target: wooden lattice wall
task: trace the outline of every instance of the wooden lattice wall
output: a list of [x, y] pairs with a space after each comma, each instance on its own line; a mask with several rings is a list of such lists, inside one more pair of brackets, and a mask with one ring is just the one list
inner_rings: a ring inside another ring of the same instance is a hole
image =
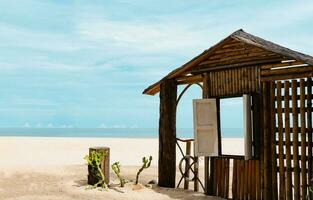
[[273, 186], [272, 199], [306, 199], [308, 195], [308, 186], [312, 177], [312, 104], [312, 82], [311, 77], [307, 79], [300, 79], [289, 81], [279, 81], [271, 83], [271, 92], [272, 106], [275, 110], [274, 114], [272, 118], [274, 126], [271, 133], [274, 139], [272, 141], [272, 158], [274, 167], [272, 167], [272, 172], [273, 180], [278, 178], [277, 186]]

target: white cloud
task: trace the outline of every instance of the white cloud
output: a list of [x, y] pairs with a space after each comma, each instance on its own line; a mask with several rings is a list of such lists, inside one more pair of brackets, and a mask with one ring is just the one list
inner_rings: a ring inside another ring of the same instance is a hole
[[188, 24], [173, 22], [166, 22], [166, 21], [151, 23], [152, 22], [129, 21], [116, 21], [104, 20], [92, 21], [87, 19], [78, 24], [77, 31], [84, 39], [95, 42], [100, 42], [106, 45], [111, 45], [115, 47], [130, 49], [136, 49], [137, 51], [164, 52], [170, 51], [175, 49], [178, 50], [182, 48], [186, 51], [190, 48], [194, 49], [195, 48], [203, 45], [203, 41], [208, 41], [210, 38], [201, 31], [192, 29]]

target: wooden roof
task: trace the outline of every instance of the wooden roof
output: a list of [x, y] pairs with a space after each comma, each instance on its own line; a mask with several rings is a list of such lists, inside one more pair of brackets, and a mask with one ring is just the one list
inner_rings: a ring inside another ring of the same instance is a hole
[[241, 29], [240, 29], [205, 51], [188, 62], [170, 73], [159, 81], [150, 86], [143, 91], [143, 94], [153, 95], [159, 92], [161, 83], [166, 79], [171, 79], [175, 78], [180, 84], [187, 83], [193, 83], [202, 81], [201, 73], [210, 70], [219, 70], [234, 67], [245, 67], [253, 65], [260, 65], [265, 64], [280, 63], [285, 60], [295, 60], [301, 63], [311, 65], [313, 66], [313, 57], [292, 50], [245, 32]]

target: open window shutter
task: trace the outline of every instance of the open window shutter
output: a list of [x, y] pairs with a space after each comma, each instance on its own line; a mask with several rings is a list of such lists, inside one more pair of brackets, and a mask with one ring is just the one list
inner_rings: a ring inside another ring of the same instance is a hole
[[194, 125], [195, 150], [195, 156], [218, 156], [218, 141], [217, 120], [217, 116], [216, 99], [194, 99], [193, 102]]

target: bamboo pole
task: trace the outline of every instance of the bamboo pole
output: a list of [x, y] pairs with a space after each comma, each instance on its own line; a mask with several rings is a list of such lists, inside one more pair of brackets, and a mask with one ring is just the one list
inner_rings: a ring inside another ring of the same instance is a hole
[[[307, 117], [308, 135], [308, 170], [309, 168], [308, 177], [308, 183], [311, 183], [312, 177], [313, 166], [312, 165], [312, 146], [313, 148], [312, 141], [312, 79], [310, 78], [308, 78], [307, 83], [307, 109], [308, 107], [307, 113]], [[310, 192], [310, 199], [313, 199], [313, 196]]]
[[270, 118], [271, 123], [270, 127], [271, 145], [271, 158], [272, 178], [272, 198], [273, 200], [277, 200], [278, 199], [277, 194], [277, 171], [276, 146], [276, 132], [275, 128], [276, 128], [275, 108], [275, 87], [274, 82], [271, 82], [270, 85], [270, 114], [271, 120]]
[[278, 124], [279, 144], [279, 183], [280, 181], [279, 187], [279, 199], [281, 200], [285, 199], [285, 178], [284, 163], [284, 159], [283, 154], [284, 156], [284, 151], [283, 140], [284, 142], [283, 127], [282, 108], [282, 97], [281, 92], [282, 84], [279, 80], [277, 83], [277, 114]]
[[292, 108], [293, 128], [293, 152], [294, 180], [294, 199], [300, 199], [300, 179], [299, 172], [298, 145], [298, 113], [297, 109], [298, 105], [296, 97], [297, 95], [297, 82], [296, 80], [292, 80]]
[[301, 79], [300, 82], [300, 114], [301, 134], [301, 195], [303, 198], [307, 196], [307, 190], [306, 165], [306, 130], [305, 111], [305, 90], [304, 79]]
[[[289, 109], [286, 109], [285, 116], [285, 122], [286, 148], [286, 162], [287, 168], [286, 172], [287, 176], [286, 183], [286, 199], [288, 200], [292, 200], [292, 184], [291, 161], [291, 150], [290, 143], [291, 145], [290, 136], [290, 116]], [[290, 107], [289, 102], [289, 88], [290, 82], [285, 80], [284, 85], [285, 99], [284, 104], [285, 102], [285, 108], [289, 108]]]
[[236, 159], [233, 159], [233, 168], [232, 183], [232, 197], [233, 199], [237, 199], [237, 180], [238, 182], [237, 177], [237, 163]]

